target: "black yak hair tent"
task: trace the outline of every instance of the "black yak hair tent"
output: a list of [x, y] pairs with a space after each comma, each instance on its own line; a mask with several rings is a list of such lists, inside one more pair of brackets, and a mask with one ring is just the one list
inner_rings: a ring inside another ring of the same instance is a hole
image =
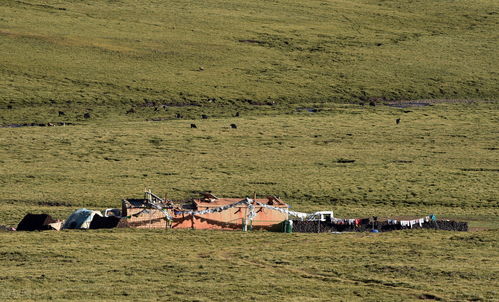
[[49, 230], [54, 229], [48, 224], [56, 222], [50, 215], [46, 214], [34, 214], [28, 213], [30, 214], [25, 215], [23, 219], [20, 222], [17, 227], [17, 231], [22, 231]]

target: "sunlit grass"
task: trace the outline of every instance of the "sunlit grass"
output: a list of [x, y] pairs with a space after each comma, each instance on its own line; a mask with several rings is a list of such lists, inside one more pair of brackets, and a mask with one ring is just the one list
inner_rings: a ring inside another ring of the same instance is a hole
[[[440, 214], [454, 217], [491, 216], [497, 215], [497, 134], [494, 129], [498, 119], [496, 103], [471, 104], [439, 105], [421, 108], [399, 109], [384, 107], [338, 106], [324, 107], [319, 113], [297, 112], [290, 114], [245, 115], [238, 118], [210, 118], [206, 120], [126, 121], [119, 118], [83, 123], [75, 126], [6, 128], [0, 129], [2, 150], [1, 157], [3, 172], [0, 176], [3, 206], [27, 209], [45, 206], [47, 202], [58, 203], [68, 212], [78, 206], [117, 207], [123, 197], [139, 196], [145, 187], [175, 199], [187, 199], [197, 195], [198, 191], [211, 190], [220, 196], [235, 197], [276, 194], [297, 209], [307, 211], [332, 208], [341, 216], [358, 215]], [[22, 212], [15, 216], [2, 212], [2, 218], [13, 223], [22, 217]], [[237, 123], [239, 129], [230, 129], [230, 123]], [[192, 122], [197, 123], [198, 129], [189, 128]], [[345, 159], [354, 160], [353, 164], [341, 162]], [[395, 118], [402, 118], [398, 126]]]
[[0, 295], [1, 300], [117, 300], [233, 301], [238, 300], [275, 301], [284, 299], [294, 301], [369, 300], [384, 301], [413, 300], [431, 296], [445, 300], [493, 300], [497, 298], [493, 265], [498, 262], [497, 247], [497, 232], [465, 233], [426, 231], [401, 231], [374, 235], [366, 234], [291, 234], [255, 232], [251, 233], [214, 231], [165, 230], [118, 230], [106, 231], [73, 231], [34, 233], [0, 233], [1, 290]]
[[275, 103], [279, 104], [315, 102], [356, 101], [372, 98], [399, 99], [432, 98], [465, 98], [496, 99], [498, 94], [497, 23], [498, 3], [492, 0], [452, 1], [385, 1], [373, 0], [351, 1], [230, 1], [130, 1], [7, 1], [0, 3], [0, 44], [2, 48], [0, 59], [0, 104], [12, 103], [17, 107], [53, 102], [64, 104], [69, 101], [89, 105], [103, 104], [142, 103], [144, 99], [167, 103]]
[[118, 207], [123, 197], [140, 197], [144, 187], [173, 199], [188, 199], [207, 189], [225, 197], [278, 195], [296, 211], [333, 210], [338, 217], [419, 217], [434, 213], [441, 219], [468, 220], [472, 233], [414, 230], [377, 234], [286, 234], [280, 233], [126, 229], [50, 232], [0, 232], [0, 300], [13, 301], [41, 300], [310, 301], [392, 301], [426, 299], [449, 301], [498, 301], [496, 281], [498, 256], [498, 101], [449, 104], [401, 109], [367, 105], [372, 101], [428, 98], [497, 100], [498, 93], [497, 0], [441, 1], [372, 0], [208, 1], [74, 1], [8, 0], [0, 2], [0, 124], [67, 122], [75, 126], [0, 128], [0, 225], [15, 226], [26, 213], [47, 213], [62, 220], [79, 207], [95, 209]]

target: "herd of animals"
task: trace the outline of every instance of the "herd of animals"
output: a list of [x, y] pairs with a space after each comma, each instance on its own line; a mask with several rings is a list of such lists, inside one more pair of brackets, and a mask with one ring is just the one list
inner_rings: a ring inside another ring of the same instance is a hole
[[[17, 126], [43, 126], [70, 125], [67, 123], [62, 122], [55, 124], [50, 122], [46, 124], [23, 124], [7, 125], [12, 127]], [[159, 107], [157, 106], [154, 107], [154, 111], [159, 111], [162, 107], [166, 112], [168, 109], [167, 105], [160, 105]], [[83, 119], [89, 119], [92, 117], [90, 111], [83, 114]], [[130, 109], [126, 111], [126, 114], [131, 114], [136, 113], [135, 107], [131, 107]], [[183, 119], [185, 117], [181, 114], [176, 112], [175, 118], [179, 119]], [[67, 114], [63, 111], [58, 111], [58, 116], [61, 117]], [[237, 129], [237, 124], [234, 123], [230, 124], [230, 128]], [[200, 119], [209, 119], [208, 115], [202, 114]], [[189, 128], [198, 128], [197, 124], [191, 123]], [[395, 121], [396, 125], [400, 124], [401, 120], [399, 117]], [[240, 113], [236, 111], [234, 117], [240, 117]], [[8, 105], [6, 109], [13, 109], [13, 105]]]

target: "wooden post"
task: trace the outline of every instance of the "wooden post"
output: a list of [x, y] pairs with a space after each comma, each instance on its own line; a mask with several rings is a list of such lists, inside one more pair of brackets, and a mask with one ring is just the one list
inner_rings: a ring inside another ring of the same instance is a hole
[[247, 230], [247, 217], [248, 207], [246, 207], [245, 210], [244, 215], [242, 219], [242, 229], [245, 233]]
[[[254, 230], [253, 229], [252, 224], [253, 224], [253, 220], [254, 218], [255, 220], [256, 216], [255, 214], [255, 218], [254, 216], [252, 220], [251, 218], [250, 223], [250, 231]], [[255, 206], [256, 193], [255, 195], [255, 199], [253, 201], [253, 210], [255, 213], [256, 214]]]

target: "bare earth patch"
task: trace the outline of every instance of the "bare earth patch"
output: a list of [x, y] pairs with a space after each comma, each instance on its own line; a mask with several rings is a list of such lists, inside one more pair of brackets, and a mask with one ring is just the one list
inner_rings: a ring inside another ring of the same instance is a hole
[[424, 99], [420, 100], [404, 100], [392, 101], [384, 103], [387, 106], [400, 108], [413, 107], [431, 106], [437, 104], [441, 104], [445, 103], [452, 104], [470, 104], [478, 102], [491, 102], [489, 103], [499, 102], [496, 100], [481, 100], [459, 99]]

